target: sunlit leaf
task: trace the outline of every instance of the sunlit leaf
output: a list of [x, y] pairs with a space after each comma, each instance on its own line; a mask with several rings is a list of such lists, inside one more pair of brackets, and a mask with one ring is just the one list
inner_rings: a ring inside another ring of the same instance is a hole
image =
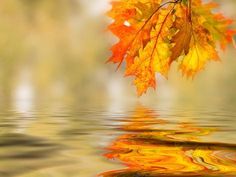
[[126, 62], [126, 76], [135, 76], [134, 83], [137, 88], [138, 95], [142, 95], [150, 87], [156, 88], [156, 72], [167, 77], [171, 65], [174, 61], [178, 62], [181, 72], [188, 77], [194, 77], [197, 72], [203, 69], [208, 61], [219, 59], [217, 53], [216, 48], [218, 44], [224, 49], [228, 43], [232, 43], [232, 38], [236, 31], [229, 28], [232, 20], [225, 18], [222, 14], [212, 13], [218, 5], [212, 2], [203, 4], [202, 0], [171, 0], [167, 1], [163, 0], [120, 0], [112, 3], [112, 8], [107, 15], [115, 20], [109, 27], [110, 31], [119, 38], [119, 42], [112, 47], [112, 55], [109, 60], [110, 62], [117, 63], [119, 68], [122, 62]]

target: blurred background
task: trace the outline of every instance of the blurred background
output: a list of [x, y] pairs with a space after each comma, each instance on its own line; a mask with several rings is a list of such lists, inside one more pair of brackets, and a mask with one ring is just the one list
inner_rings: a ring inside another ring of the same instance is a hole
[[[0, 176], [35, 176], [39, 177], [57, 176], [79, 176], [83, 177], [92, 176], [103, 171], [119, 166], [118, 164], [110, 164], [97, 154], [96, 148], [106, 146], [110, 140], [111, 131], [109, 125], [118, 125], [118, 122], [108, 122], [112, 116], [127, 116], [119, 113], [127, 110], [126, 105], [142, 104], [148, 107], [157, 107], [162, 110], [162, 116], [172, 111], [173, 106], [177, 111], [186, 108], [192, 109], [199, 108], [194, 112], [183, 111], [179, 115], [183, 121], [194, 121], [196, 117], [205, 113], [198, 110], [222, 110], [227, 109], [220, 118], [224, 120], [226, 113], [230, 121], [226, 122], [232, 129], [235, 124], [236, 88], [236, 50], [231, 45], [224, 52], [220, 52], [221, 62], [210, 62], [204, 71], [200, 72], [193, 81], [182, 77], [176, 65], [172, 66], [168, 81], [159, 75], [157, 90], [150, 89], [147, 94], [138, 99], [135, 88], [132, 84], [132, 78], [123, 78], [124, 67], [116, 72], [116, 66], [104, 63], [111, 54], [109, 50], [116, 38], [106, 30], [106, 26], [112, 21], [103, 14], [110, 8], [109, 0], [0, 0], [0, 132]], [[220, 3], [219, 10], [232, 19], [236, 19], [236, 0], [214, 0]], [[225, 132], [224, 136], [218, 137], [230, 142], [235, 140], [235, 133]], [[36, 173], [27, 173], [39, 169], [45, 169]], [[68, 162], [68, 166], [59, 166]], [[215, 119], [212, 114], [209, 120]], [[57, 169], [50, 169], [56, 165]], [[96, 113], [89, 111], [94, 109]], [[90, 163], [89, 167], [85, 164]]]
[[[68, 101], [82, 102], [95, 100], [100, 101], [129, 98], [130, 99], [136, 99], [135, 89], [132, 85], [132, 78], [124, 78], [122, 73], [124, 68], [115, 73], [115, 66], [105, 63], [110, 54], [109, 49], [114, 42], [115, 37], [106, 31], [106, 26], [111, 21], [104, 14], [106, 10], [110, 8], [108, 0], [93, 0], [89, 1], [85, 0], [17, 0], [1, 0], [0, 15], [0, 86], [1, 107], [14, 102], [26, 99], [30, 99], [33, 102], [40, 100], [64, 99]], [[171, 102], [174, 99], [199, 99], [213, 94], [220, 99], [229, 99], [230, 102], [234, 97], [234, 91], [236, 87], [235, 80], [236, 73], [235, 68], [236, 64], [235, 59], [235, 50], [230, 45], [226, 51], [221, 53], [222, 62], [213, 63], [209, 63], [206, 70], [198, 74], [194, 81], [188, 80], [182, 77], [176, 66], [172, 67], [168, 81], [160, 77], [158, 79], [158, 87], [156, 91], [149, 90], [147, 95], [144, 95], [140, 100], [148, 100], [152, 99], [157, 100], [171, 98]], [[236, 15], [235, 9], [236, 5], [235, 0], [219, 1], [220, 5], [220, 10], [230, 18], [235, 19]]]

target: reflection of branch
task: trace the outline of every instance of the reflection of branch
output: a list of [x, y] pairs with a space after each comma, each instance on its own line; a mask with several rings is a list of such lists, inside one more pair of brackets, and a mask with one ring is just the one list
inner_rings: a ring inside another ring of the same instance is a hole
[[[161, 146], [159, 145], [170, 147], [176, 147], [178, 146], [183, 147], [202, 149], [202, 150], [206, 149], [206, 147], [210, 149], [211, 148], [216, 148], [219, 150], [225, 149], [234, 150], [236, 149], [236, 144], [223, 143], [219, 142], [205, 142], [189, 141], [185, 141], [181, 140], [181, 141], [166, 139], [160, 139], [148, 137], [141, 137], [136, 136], [132, 137], [132, 141], [143, 143], [145, 142], [146, 145]], [[179, 133], [178, 131], [177, 133]]]

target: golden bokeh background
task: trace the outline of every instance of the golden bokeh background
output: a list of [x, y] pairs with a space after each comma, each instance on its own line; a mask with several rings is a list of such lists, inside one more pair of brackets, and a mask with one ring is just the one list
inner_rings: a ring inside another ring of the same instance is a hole
[[[89, 1], [83, 0], [16, 0], [2, 0], [0, 8], [0, 88], [0, 94], [2, 99], [9, 101], [22, 94], [18, 92], [26, 90], [29, 97], [33, 97], [34, 99], [61, 98], [69, 100], [84, 100], [103, 99], [107, 98], [110, 100], [127, 98], [136, 100], [135, 89], [132, 85], [132, 78], [123, 78], [123, 68], [119, 71], [115, 73], [115, 67], [110, 64], [104, 64], [110, 54], [109, 49], [114, 42], [115, 37], [106, 31], [106, 25], [112, 20], [104, 16], [105, 11], [110, 8], [108, 0], [93, 0]], [[198, 74], [194, 81], [188, 80], [182, 77], [176, 66], [172, 66], [168, 81], [158, 76], [158, 88], [156, 92], [149, 90], [147, 95], [143, 96], [143, 100], [175, 99], [186, 100], [196, 98], [195, 100], [209, 96], [217, 97], [228, 101], [232, 101], [236, 87], [235, 80], [235, 49], [230, 45], [226, 51], [220, 54], [222, 62], [208, 64], [205, 70]], [[236, 4], [234, 0], [229, 0], [225, 1], [219, 1], [220, 5], [220, 11], [231, 18], [235, 20], [236, 14], [235, 10]]]

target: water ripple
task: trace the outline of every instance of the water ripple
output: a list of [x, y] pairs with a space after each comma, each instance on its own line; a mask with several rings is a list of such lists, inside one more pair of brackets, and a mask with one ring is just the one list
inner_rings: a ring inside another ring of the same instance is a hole
[[164, 177], [197, 176], [201, 177], [208, 176], [235, 176], [236, 172], [236, 144], [225, 143], [221, 142], [208, 142], [201, 140], [202, 137], [210, 136], [220, 130], [220, 126], [210, 126], [200, 127], [193, 123], [183, 122], [176, 123], [175, 128], [167, 129], [169, 122], [161, 118], [153, 111], [143, 107], [138, 107], [134, 112], [135, 116], [131, 115], [127, 118], [126, 123], [119, 127], [124, 133], [113, 140], [111, 144], [106, 147], [106, 152], [104, 156], [112, 160], [117, 160], [126, 166], [126, 168], [105, 172], [99, 175], [105, 177]]

